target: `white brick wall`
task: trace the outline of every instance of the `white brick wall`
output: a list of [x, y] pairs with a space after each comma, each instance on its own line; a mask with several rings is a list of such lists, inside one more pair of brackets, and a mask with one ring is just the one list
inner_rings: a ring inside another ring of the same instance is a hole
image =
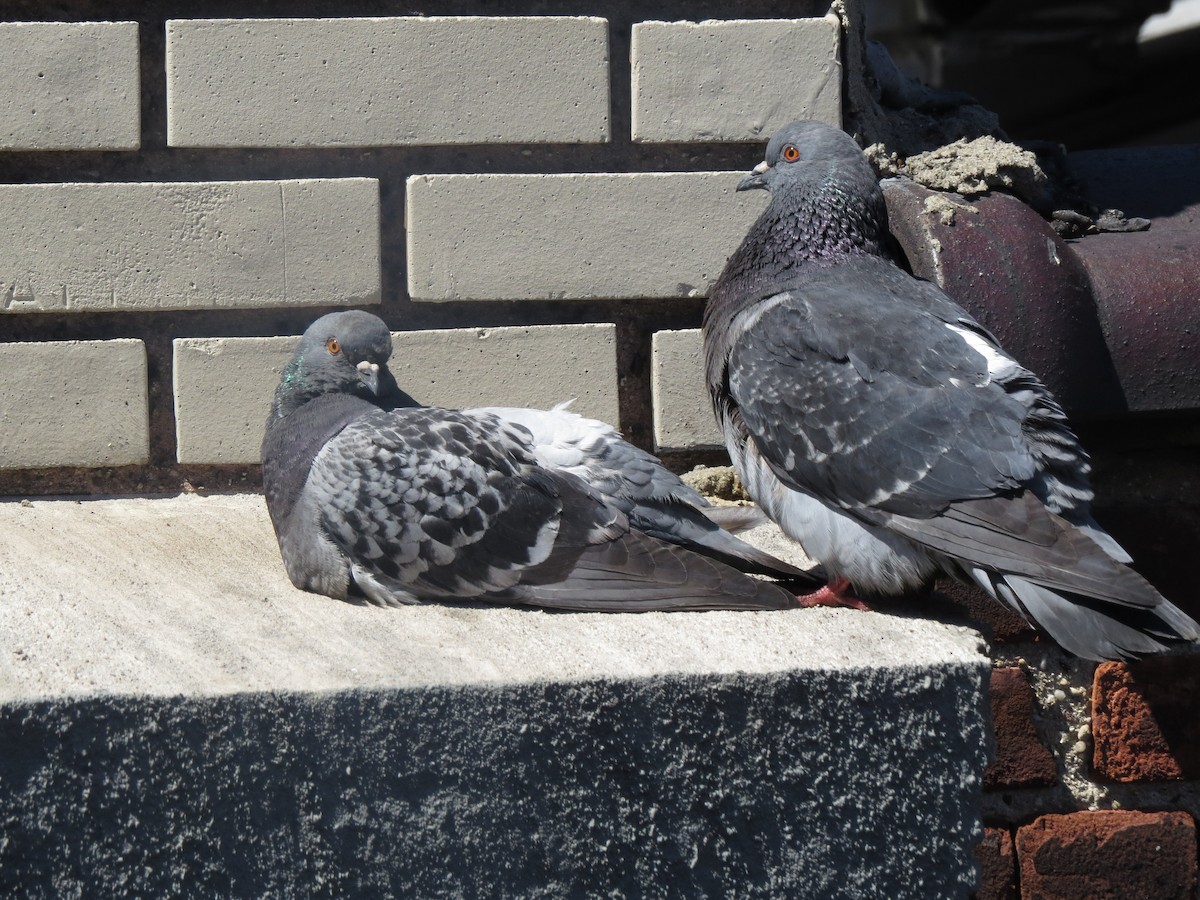
[[0, 24], [0, 150], [131, 150], [140, 146], [140, 87], [138, 25], [134, 22], [27, 22]]
[[[574, 411], [610, 422], [618, 421], [615, 330], [611, 324], [571, 325], [437, 330], [393, 333], [394, 351], [390, 366], [400, 386], [420, 402], [459, 408], [486, 405], [547, 407], [575, 398]], [[174, 343], [175, 408], [179, 463], [258, 463], [264, 424], [279, 377], [296, 346], [298, 336], [270, 338], [177, 339]]]
[[[32, 410], [59, 423], [9, 440], [4, 468], [137, 465], [170, 458], [172, 412], [178, 465], [254, 463], [271, 393], [299, 330], [328, 308], [374, 305], [398, 334], [394, 366], [414, 396], [447, 405], [508, 404], [546, 406], [577, 396], [577, 410], [653, 438], [660, 449], [693, 450], [719, 446], [699, 374], [699, 333], [689, 329], [655, 335], [640, 317], [671, 304], [675, 323], [698, 326], [699, 305], [767, 198], [733, 189], [758, 154], [716, 145], [765, 141], [772, 129], [799, 115], [839, 121], [838, 31], [834, 18], [664, 22], [653, 3], [637, 11], [646, 21], [542, 13], [545, 4], [509, 4], [506, 15], [214, 19], [230, 9], [202, 2], [171, 20], [156, 7], [118, 0], [104, 11], [121, 22], [0, 22], [0, 164], [0, 338], [19, 348], [0, 355], [0, 392], [10, 409]], [[54, 354], [63, 337], [88, 338], [69, 354], [93, 367], [85, 378], [122, 438], [89, 424], [74, 442], [64, 429], [83, 422], [55, 399], [40, 400], [26, 360]], [[630, 56], [611, 57], [610, 36], [628, 30]], [[33, 15], [27, 3], [5, 18]], [[617, 344], [628, 370], [617, 371]]]
[[244, 147], [555, 142], [592, 142], [609, 140], [609, 91], [607, 21], [590, 17], [433, 17], [424, 18], [173, 20], [167, 26], [168, 141], [171, 146]]
[[761, 192], [737, 194], [734, 189], [743, 172], [541, 175], [417, 175], [409, 178], [406, 215], [410, 295], [417, 300], [455, 300], [704, 297], [766, 200]]
[[841, 78], [838, 19], [831, 14], [821, 18], [702, 22], [643, 22], [633, 27], [631, 47], [633, 89], [632, 124], [633, 140], [649, 142], [722, 141], [763, 141], [779, 128], [798, 118], [813, 118], [840, 126]]
[[147, 366], [144, 344], [138, 340], [119, 340], [0, 343], [0, 469], [59, 466], [123, 466], [149, 461]]
[[378, 183], [370, 179], [316, 179], [297, 181], [0, 185], [0, 301], [0, 311], [11, 313], [96, 310], [173, 310], [378, 302], [380, 296]]

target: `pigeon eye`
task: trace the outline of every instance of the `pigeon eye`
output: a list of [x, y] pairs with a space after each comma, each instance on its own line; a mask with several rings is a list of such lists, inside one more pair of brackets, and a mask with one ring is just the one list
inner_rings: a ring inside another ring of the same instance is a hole
[[795, 162], [800, 156], [800, 152], [796, 146], [789, 144], [784, 147], [782, 151], [782, 158], [788, 162]]
[[336, 355], [341, 352], [340, 342], [335, 338], [329, 338], [326, 344], [327, 349], [331, 354]]

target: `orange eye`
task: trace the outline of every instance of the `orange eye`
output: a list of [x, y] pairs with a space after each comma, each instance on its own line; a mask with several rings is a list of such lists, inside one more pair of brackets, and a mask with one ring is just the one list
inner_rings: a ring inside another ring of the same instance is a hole
[[340, 342], [335, 338], [329, 338], [326, 344], [327, 349], [331, 354], [336, 355], [341, 352]]
[[794, 162], [800, 157], [800, 153], [796, 146], [789, 144], [784, 147], [782, 151], [782, 158], [788, 162]]

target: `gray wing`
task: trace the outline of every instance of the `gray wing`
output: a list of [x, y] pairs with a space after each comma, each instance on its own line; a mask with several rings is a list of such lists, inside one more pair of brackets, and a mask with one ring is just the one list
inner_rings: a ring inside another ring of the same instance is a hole
[[[307, 487], [318, 497], [323, 532], [346, 555], [362, 588], [369, 577], [415, 599], [477, 596], [501, 591], [517, 583], [523, 570], [548, 558], [558, 531], [561, 508], [553, 482], [538, 470], [517, 432], [495, 419], [468, 417], [446, 410], [421, 408], [366, 413], [345, 428], [317, 455]], [[586, 524], [599, 534], [612, 525], [611, 516], [598, 516]]]
[[499, 601], [582, 609], [613, 610], [680, 608], [781, 608], [795, 601], [789, 593], [631, 531], [624, 515], [572, 476], [542, 469], [532, 455], [527, 432], [495, 417], [432, 408], [370, 412], [345, 428], [318, 454], [308, 486], [321, 498], [321, 529], [347, 558], [356, 583], [373, 600], [388, 602], [480, 597]]
[[715, 511], [701, 495], [664, 466], [658, 458], [623, 439], [615, 429], [605, 423], [570, 412], [563, 403], [549, 410], [522, 408], [484, 408], [470, 413], [489, 413], [527, 429], [532, 436], [532, 452], [542, 466], [577, 476], [627, 516], [633, 529], [711, 557], [740, 570], [817, 584], [825, 582], [821, 570], [805, 571], [741, 540], [721, 527], [722, 513]]
[[952, 502], [1017, 490], [1037, 472], [1022, 426], [1027, 408], [989, 375], [987, 360], [947, 323], [875, 290], [851, 291], [837, 282], [817, 282], [803, 290], [778, 293], [745, 318], [744, 331], [733, 346], [728, 365], [728, 389], [759, 449], [783, 482], [849, 511], [873, 510], [924, 518], [938, 513]]

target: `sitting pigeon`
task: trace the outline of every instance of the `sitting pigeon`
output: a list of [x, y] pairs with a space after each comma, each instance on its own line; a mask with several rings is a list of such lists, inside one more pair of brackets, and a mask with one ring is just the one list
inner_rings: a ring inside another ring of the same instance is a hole
[[1170, 642], [1200, 640], [1200, 627], [1128, 566], [1129, 557], [1091, 517], [1087, 458], [1050, 391], [1000, 347], [995, 338], [936, 286], [912, 276], [895, 263], [883, 195], [868, 163], [851, 137], [828, 125], [799, 121], [784, 128], [769, 141], [765, 160], [742, 180], [737, 190], [766, 188], [772, 199], [721, 273], [703, 318], [706, 372], [714, 408], [736, 469], [751, 497], [836, 578], [814, 598], [837, 604], [852, 586], [865, 594], [896, 594], [921, 585], [941, 571], [978, 584], [1081, 658], [1120, 659], [1164, 649]]
[[[488, 413], [529, 430], [533, 443], [533, 452], [539, 464], [578, 476], [629, 517], [632, 528], [724, 562], [742, 571], [817, 585], [826, 578], [819, 566], [805, 571], [736, 538], [731, 532], [766, 522], [766, 517], [757, 507], [713, 506], [653, 456], [625, 441], [611, 425], [569, 411], [570, 400], [549, 410], [502, 407], [492, 407], [467, 410], [467, 414]], [[377, 374], [378, 391], [372, 402], [385, 409], [416, 408], [422, 405], [398, 386], [384, 359]], [[386, 328], [380, 319], [376, 329]]]
[[324, 316], [309, 327], [282, 376], [269, 417], [262, 452], [266, 500], [289, 577], [298, 587], [340, 599], [365, 600], [383, 605], [471, 599], [578, 610], [629, 611], [672, 609], [771, 609], [795, 606], [795, 596], [774, 584], [749, 577], [721, 563], [636, 530], [620, 507], [576, 475], [539, 464], [531, 432], [492, 413], [402, 405], [387, 410], [376, 403], [382, 385], [395, 384], [385, 366], [391, 350], [390, 334], [381, 319], [361, 311], [347, 311]]

